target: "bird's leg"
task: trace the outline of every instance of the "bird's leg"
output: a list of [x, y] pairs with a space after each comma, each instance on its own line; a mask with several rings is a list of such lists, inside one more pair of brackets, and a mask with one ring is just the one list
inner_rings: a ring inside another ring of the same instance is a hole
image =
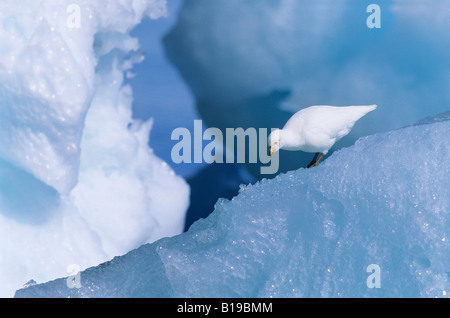
[[316, 152], [318, 153], [315, 153], [314, 157], [311, 162], [307, 167], [308, 169], [314, 167], [318, 156], [319, 156], [320, 153]]
[[315, 167], [317, 167], [321, 161], [325, 156], [326, 155], [322, 153], [319, 158], [314, 164]]

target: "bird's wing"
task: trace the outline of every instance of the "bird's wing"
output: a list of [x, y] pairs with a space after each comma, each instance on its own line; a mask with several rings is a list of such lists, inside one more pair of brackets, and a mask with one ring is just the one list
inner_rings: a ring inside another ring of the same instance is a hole
[[375, 108], [367, 106], [351, 106], [343, 107], [321, 106], [317, 106], [315, 107], [310, 107], [310, 111], [305, 113], [303, 118], [304, 124], [304, 130], [310, 133], [320, 134], [322, 133], [328, 135], [328, 136], [337, 140], [347, 135], [351, 130], [357, 121], [369, 112]]

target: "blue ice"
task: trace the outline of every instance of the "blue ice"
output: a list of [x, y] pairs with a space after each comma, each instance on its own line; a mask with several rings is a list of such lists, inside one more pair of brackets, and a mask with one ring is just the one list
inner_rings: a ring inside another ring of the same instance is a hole
[[337, 151], [317, 168], [297, 170], [282, 174], [271, 180], [264, 179], [254, 185], [242, 186], [239, 195], [230, 200], [219, 200], [210, 216], [193, 224], [188, 232], [145, 245], [125, 255], [80, 273], [82, 288], [67, 288], [67, 277], [44, 284], [32, 286], [15, 292], [17, 297], [448, 297], [450, 290], [449, 274], [450, 270], [450, 117], [447, 113], [413, 126], [360, 138], [354, 146]]

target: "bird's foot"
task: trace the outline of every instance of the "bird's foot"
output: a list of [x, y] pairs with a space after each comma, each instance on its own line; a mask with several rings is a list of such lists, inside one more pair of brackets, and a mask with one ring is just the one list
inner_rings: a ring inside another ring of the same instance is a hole
[[[323, 158], [324, 158], [325, 154], [321, 153], [323, 154], [318, 153], [316, 153], [313, 159], [309, 165], [306, 167], [309, 169], [315, 167], [317, 167]], [[317, 158], [319, 155], [320, 154], [320, 156], [317, 160]]]
[[308, 169], [314, 167], [315, 167], [316, 162], [317, 158], [319, 155], [319, 153], [315, 153], [314, 157], [310, 163], [307, 167]]

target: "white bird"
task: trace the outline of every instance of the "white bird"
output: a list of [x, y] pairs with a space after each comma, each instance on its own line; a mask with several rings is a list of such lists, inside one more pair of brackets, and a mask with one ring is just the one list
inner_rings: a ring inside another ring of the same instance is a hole
[[325, 106], [312, 106], [301, 110], [296, 113], [290, 118], [282, 129], [275, 129], [269, 136], [268, 141], [271, 156], [281, 149], [292, 151], [302, 150], [300, 151], [316, 153], [308, 168], [317, 166], [335, 143], [350, 132], [356, 122], [368, 113], [376, 109], [377, 105], [370, 106], [349, 106], [345, 107]]

